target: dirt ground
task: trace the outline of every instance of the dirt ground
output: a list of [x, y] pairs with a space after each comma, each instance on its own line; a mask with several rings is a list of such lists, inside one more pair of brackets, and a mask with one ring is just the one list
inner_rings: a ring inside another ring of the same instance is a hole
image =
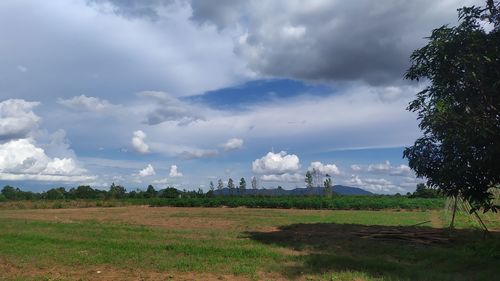
[[[92, 280], [110, 281], [112, 280], [133, 281], [146, 280], [150, 281], [169, 280], [189, 281], [193, 280], [220, 281], [230, 280], [239, 281], [246, 281], [251, 279], [244, 277], [231, 275], [204, 273], [180, 272], [162, 272], [134, 270], [121, 270], [107, 266], [91, 267], [78, 267], [58, 266], [42, 268], [18, 266], [7, 262], [0, 259], [0, 280], [4, 280], [1, 275], [8, 276], [14, 280], [18, 278], [22, 280], [32, 278], [36, 278], [42, 276], [50, 276], [50, 280], [79, 280], [83, 281]], [[271, 280], [286, 280], [278, 276], [270, 276]]]
[[[224, 219], [210, 218], [209, 220], [201, 218], [191, 217], [176, 217], [180, 209], [168, 207], [154, 208], [146, 206], [130, 206], [126, 207], [102, 208], [55, 209], [38, 209], [16, 210], [5, 210], [0, 213], [0, 217], [5, 218], [12, 218], [64, 222], [70, 222], [86, 220], [94, 220], [100, 222], [110, 222], [131, 224], [172, 228], [177, 229], [210, 228], [211, 229], [226, 229], [231, 228], [231, 221]], [[183, 212], [197, 211], [199, 212], [201, 208], [183, 208]], [[223, 209], [208, 209], [209, 212], [222, 213], [228, 211]]]

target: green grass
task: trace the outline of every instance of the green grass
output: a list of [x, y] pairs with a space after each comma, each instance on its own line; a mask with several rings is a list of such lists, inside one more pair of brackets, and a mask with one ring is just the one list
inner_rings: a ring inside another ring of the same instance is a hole
[[[100, 266], [108, 266], [119, 270], [167, 272], [187, 272], [237, 275], [259, 280], [277, 274], [285, 279], [310, 278], [305, 280], [491, 280], [500, 273], [500, 240], [497, 235], [485, 240], [478, 234], [469, 230], [457, 230], [452, 236], [454, 243], [442, 245], [423, 245], [394, 241], [377, 241], [360, 238], [351, 234], [361, 229], [391, 226], [409, 230], [412, 225], [441, 216], [439, 211], [320, 211], [241, 209], [179, 209], [168, 216], [175, 218], [214, 220], [231, 222], [231, 227], [214, 229], [191, 227], [181, 229], [90, 221], [59, 222], [9, 218], [0, 211], [0, 261], [18, 265], [27, 269], [53, 267], [96, 268]], [[31, 280], [29, 276], [2, 276], [0, 266], [0, 279]], [[40, 280], [54, 278], [49, 275], [39, 276]], [[25, 212], [21, 210], [8, 212]]]

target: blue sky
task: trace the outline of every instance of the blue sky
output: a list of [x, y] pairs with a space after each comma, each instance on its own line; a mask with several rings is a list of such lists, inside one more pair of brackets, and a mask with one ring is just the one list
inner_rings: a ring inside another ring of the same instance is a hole
[[171, 186], [188, 189], [207, 188], [210, 181], [257, 177], [260, 187], [302, 187], [305, 172], [313, 168], [333, 176], [334, 183], [360, 187], [376, 193], [405, 193], [413, 190], [422, 179], [416, 179], [401, 152], [420, 135], [415, 115], [404, 109], [425, 84], [406, 81], [402, 78], [409, 65], [409, 56], [414, 49], [423, 46], [432, 29], [444, 24], [456, 24], [456, 8], [482, 2], [453, 0], [439, 1], [293, 1], [225, 1], [169, 0], [132, 1], [103, 0], [41, 1], [16, 0], [0, 2], [0, 55], [0, 185], [9, 184], [32, 190], [42, 190], [56, 186], [70, 187], [83, 184], [106, 189], [113, 181], [130, 189], [143, 188], [150, 184], [160, 188]]

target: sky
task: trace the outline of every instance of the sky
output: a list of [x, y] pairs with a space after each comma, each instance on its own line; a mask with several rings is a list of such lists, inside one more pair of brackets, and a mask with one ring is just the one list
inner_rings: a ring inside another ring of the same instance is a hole
[[415, 114], [406, 110], [407, 105], [426, 84], [403, 79], [412, 51], [426, 44], [426, 38], [435, 27], [457, 24], [457, 8], [484, 4], [477, 0], [386, 0], [380, 1], [358, 0], [278, 0], [274, 1], [242, 0], [63, 0], [44, 1], [30, 0], [0, 0], [0, 185], [15, 185], [25, 190], [40, 191], [59, 186], [74, 187], [83, 184], [106, 190], [113, 182], [132, 190], [152, 184], [158, 189], [172, 186], [182, 189], [208, 189], [209, 182], [257, 178], [259, 187], [271, 188], [279, 185], [287, 189], [304, 186], [305, 171], [313, 169], [332, 176], [333, 183], [357, 187], [376, 193], [387, 194], [412, 192], [423, 179], [417, 179], [402, 154], [421, 134]]

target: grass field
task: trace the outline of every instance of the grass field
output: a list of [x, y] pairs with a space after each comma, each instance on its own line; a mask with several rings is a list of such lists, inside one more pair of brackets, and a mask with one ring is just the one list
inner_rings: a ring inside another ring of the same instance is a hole
[[[483, 239], [483, 235], [470, 229], [472, 222], [463, 214], [459, 215], [458, 224], [459, 229], [450, 235], [450, 242], [429, 245], [395, 240], [365, 239], [354, 234], [362, 230], [381, 231], [389, 228], [410, 232], [416, 229], [441, 229], [447, 222], [448, 216], [441, 210], [414, 211], [302, 210], [231, 208], [187, 208], [128, 206], [112, 208], [59, 209], [0, 209], [0, 280], [381, 280], [490, 280], [500, 274], [500, 230], [499, 215], [489, 215], [484, 218], [493, 231], [490, 237]], [[426, 221], [419, 227], [411, 226]]]

